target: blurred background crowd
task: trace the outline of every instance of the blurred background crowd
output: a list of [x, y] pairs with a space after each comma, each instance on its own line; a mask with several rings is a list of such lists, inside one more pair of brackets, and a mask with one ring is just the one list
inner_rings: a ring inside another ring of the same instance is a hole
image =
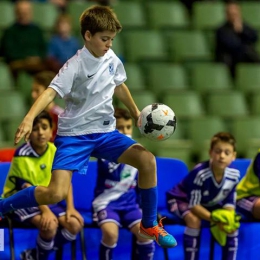
[[[210, 0], [206, 1], [184, 0], [153, 0], [149, 1], [139, 0], [102, 0], [98, 1], [56, 0], [13, 1], [1, 0], [0, 6], [0, 148], [13, 147], [13, 138], [18, 125], [35, 98], [35, 78], [38, 73], [57, 73], [63, 65], [83, 44], [78, 25], [80, 14], [88, 7], [94, 4], [109, 5], [114, 9], [123, 26], [123, 31], [114, 39], [112, 48], [124, 63], [128, 78], [126, 82], [140, 110], [150, 103], [161, 102], [169, 106], [175, 111], [177, 118], [177, 130], [171, 139], [160, 143], [153, 143], [141, 137], [136, 128], [133, 136], [158, 156], [172, 157], [181, 159], [191, 166], [196, 162], [208, 157], [207, 150], [209, 140], [217, 131], [230, 131], [237, 139], [239, 157], [251, 157], [260, 145], [260, 65], [259, 61], [260, 45], [259, 37], [260, 29], [260, 1], [230, 1]], [[65, 106], [63, 101], [57, 98], [56, 103], [61, 107]], [[116, 99], [115, 106], [123, 106]]]

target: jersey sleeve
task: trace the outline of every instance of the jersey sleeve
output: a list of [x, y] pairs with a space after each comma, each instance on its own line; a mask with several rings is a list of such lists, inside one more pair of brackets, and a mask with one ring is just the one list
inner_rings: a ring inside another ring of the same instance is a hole
[[117, 86], [118, 86], [125, 82], [127, 78], [126, 73], [124, 67], [122, 63], [119, 59], [118, 57], [118, 63], [119, 61], [115, 74], [114, 81], [116, 85]]
[[255, 174], [258, 178], [260, 181], [260, 153], [258, 153], [255, 158], [253, 162], [253, 169]]
[[76, 77], [78, 69], [78, 63], [76, 58], [72, 58], [66, 62], [52, 81], [49, 87], [53, 88], [59, 95], [62, 99], [65, 95], [69, 94], [73, 86], [74, 81]]
[[202, 181], [201, 183], [200, 179], [196, 178], [197, 176], [197, 172], [196, 170], [192, 170], [186, 178], [184, 182], [184, 184], [186, 187], [188, 200], [189, 202], [189, 208], [191, 208], [197, 205], [200, 205], [201, 203], [202, 191]]
[[222, 204], [223, 202], [223, 206], [224, 208], [228, 207], [235, 208], [236, 202], [236, 186], [234, 186], [234, 187], [229, 194], [223, 201]]

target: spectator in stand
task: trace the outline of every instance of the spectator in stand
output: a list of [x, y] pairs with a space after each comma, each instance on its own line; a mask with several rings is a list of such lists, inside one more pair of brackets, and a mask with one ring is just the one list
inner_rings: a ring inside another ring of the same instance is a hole
[[255, 44], [258, 38], [257, 35], [257, 31], [245, 23], [242, 18], [240, 7], [235, 1], [229, 1], [226, 5], [226, 21], [221, 27], [217, 29], [216, 34], [216, 61], [226, 63], [229, 67], [233, 78], [235, 77], [235, 73], [236, 65], [240, 62], [260, 62], [259, 56], [255, 48]]
[[46, 46], [42, 30], [38, 26], [32, 22], [32, 5], [30, 1], [26, 0], [18, 0], [15, 5], [15, 13], [16, 19], [15, 23], [5, 30], [2, 37], [0, 44], [0, 55], [4, 57], [5, 60], [8, 64], [16, 80], [19, 71], [23, 70], [33, 74], [34, 73], [44, 70], [45, 66], [44, 61], [46, 53]]
[[[67, 7], [68, 0], [32, 0], [32, 2], [41, 2], [43, 3], [48, 2], [52, 3], [57, 6], [58, 9], [62, 11], [65, 11], [66, 9], [66, 5]], [[20, 0], [11, 0], [14, 2], [18, 2]]]
[[[50, 84], [52, 80], [55, 76], [55, 73], [50, 71], [42, 71], [44, 72], [37, 73], [34, 77], [34, 78], [32, 86], [31, 95], [34, 102], [35, 102], [38, 97], [45, 91]], [[58, 115], [62, 113], [63, 112], [63, 108], [54, 103], [56, 102], [52, 101], [45, 109], [50, 115], [52, 118], [52, 131], [53, 129], [52, 137], [50, 141], [53, 142], [56, 136], [57, 129], [58, 123]]]
[[80, 47], [80, 46], [79, 42], [77, 38], [71, 35], [72, 28], [70, 15], [65, 14], [61, 14], [58, 18], [56, 24], [56, 34], [52, 36], [52, 37], [49, 42], [48, 47], [48, 56], [47, 60], [49, 69], [55, 72], [56, 73], [58, 73], [59, 69], [63, 66], [65, 62], [75, 54]]

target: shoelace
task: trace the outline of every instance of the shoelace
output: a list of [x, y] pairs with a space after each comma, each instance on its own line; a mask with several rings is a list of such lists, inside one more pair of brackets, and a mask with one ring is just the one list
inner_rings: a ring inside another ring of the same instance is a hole
[[154, 226], [153, 229], [161, 235], [164, 236], [168, 235], [168, 234], [163, 227], [162, 220], [166, 218], [167, 217], [164, 217], [160, 219], [158, 225]]

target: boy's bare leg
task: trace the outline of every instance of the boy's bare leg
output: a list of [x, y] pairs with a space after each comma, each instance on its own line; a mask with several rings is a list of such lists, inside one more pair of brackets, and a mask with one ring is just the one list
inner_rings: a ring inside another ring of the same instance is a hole
[[20, 191], [11, 196], [0, 201], [0, 215], [3, 215], [13, 210], [23, 208], [36, 207], [34, 206], [53, 204], [58, 202], [66, 198], [71, 182], [72, 172], [65, 170], [56, 170], [52, 172], [52, 177], [48, 187], [38, 186], [31, 186]]
[[35, 198], [39, 205], [45, 205], [52, 204], [56, 203], [65, 199], [68, 193], [71, 182], [72, 175], [72, 171], [64, 170], [55, 170], [52, 172], [52, 176], [49, 184], [48, 187], [38, 186], [36, 187], [35, 192]]
[[166, 232], [163, 228], [161, 220], [158, 225], [157, 218], [157, 203], [158, 199], [157, 188], [157, 184], [156, 161], [154, 155], [139, 144], [135, 144], [130, 147], [118, 158], [118, 162], [128, 164], [138, 169], [138, 185], [141, 197], [141, 206], [143, 214], [141, 223], [140, 224], [140, 235], [146, 238], [155, 240], [160, 246], [167, 247], [173, 247], [177, 245], [177, 243], [174, 237]]

